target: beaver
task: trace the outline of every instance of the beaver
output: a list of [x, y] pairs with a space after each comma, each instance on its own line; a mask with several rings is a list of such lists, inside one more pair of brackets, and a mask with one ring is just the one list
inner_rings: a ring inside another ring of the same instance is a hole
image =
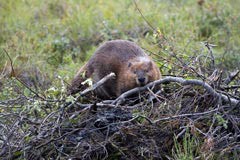
[[[79, 70], [75, 76], [68, 90], [71, 95], [79, 91], [79, 89], [82, 85], [83, 79], [85, 78], [92, 78], [94, 84], [105, 76], [112, 72], [115, 73], [116, 77], [109, 80], [101, 86], [96, 89], [95, 92], [97, 96], [103, 99], [113, 98], [117, 97], [128, 90], [139, 86], [143, 86], [148, 83], [161, 78], [160, 72], [157, 66], [154, 62], [138, 45], [133, 42], [125, 40], [112, 40], [105, 43], [98, 48], [88, 62], [82, 67]], [[82, 76], [84, 72], [84, 78]]]

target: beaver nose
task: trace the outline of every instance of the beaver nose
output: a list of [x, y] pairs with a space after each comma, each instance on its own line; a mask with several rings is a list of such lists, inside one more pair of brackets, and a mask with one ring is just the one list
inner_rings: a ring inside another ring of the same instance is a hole
[[145, 78], [143, 76], [142, 78], [138, 78], [138, 81], [142, 84], [146, 83], [145, 82]]

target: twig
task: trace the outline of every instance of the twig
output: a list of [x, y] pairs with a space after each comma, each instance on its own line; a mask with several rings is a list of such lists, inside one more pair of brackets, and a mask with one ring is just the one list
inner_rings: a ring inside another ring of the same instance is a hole
[[101, 103], [98, 103], [94, 104], [79, 104], [77, 105], [84, 108], [80, 110], [75, 113], [69, 118], [70, 120], [75, 118], [76, 117], [81, 113], [91, 109], [93, 106], [102, 107], [103, 108], [104, 107], [109, 108], [113, 108], [117, 107], [114, 105]]
[[41, 96], [35, 91], [29, 87], [28, 86], [28, 85], [16, 76], [15, 71], [14, 69], [12, 60], [10, 56], [6, 50], [4, 49], [3, 49], [10, 61], [10, 63], [12, 71], [13, 74], [15, 79], [18, 81], [24, 86], [31, 92], [35, 94], [35, 95], [43, 100], [45, 100], [45, 98]]
[[205, 45], [203, 46], [207, 47], [208, 50], [211, 57], [212, 65], [213, 68], [215, 68], [215, 58], [213, 54], [212, 47], [215, 47], [216, 45], [211, 44], [207, 41], [202, 43]]
[[144, 20], [150, 27], [154, 32], [155, 30], [155, 29], [145, 17], [142, 13], [138, 6], [136, 2], [136, 0], [133, 0], [134, 3], [136, 8], [140, 14], [141, 16]]
[[186, 117], [199, 116], [211, 114], [216, 112], [220, 110], [221, 109], [223, 108], [218, 108], [204, 112], [191, 113], [178, 115], [166, 117], [155, 120], [153, 123], [157, 123], [161, 121], [164, 121], [173, 119]]
[[116, 76], [115, 73], [111, 72], [111, 73], [107, 75], [95, 84], [89, 88], [88, 88], [82, 92], [81, 91], [80, 96], [83, 96], [90, 92], [95, 90], [97, 88], [101, 86], [108, 80]]
[[104, 84], [107, 80], [114, 78], [116, 76], [115, 73], [114, 74], [113, 72], [109, 74], [104, 77], [99, 81], [92, 86], [88, 88], [82, 92], [81, 92], [79, 96], [77, 96], [75, 101], [69, 105], [67, 105], [67, 107], [71, 107], [72, 106], [83, 96], [87, 94], [92, 91], [93, 91]]
[[179, 83], [183, 85], [196, 85], [201, 86], [206, 89], [206, 91], [210, 93], [212, 95], [217, 98], [222, 98], [225, 102], [229, 102], [234, 106], [235, 106], [240, 103], [240, 101], [234, 98], [231, 98], [223, 94], [220, 94], [213, 89], [210, 85], [203, 81], [198, 80], [194, 79], [187, 80], [179, 77], [167, 77], [162, 79], [161, 79], [150, 83], [145, 86], [141, 87], [138, 87], [128, 91], [119, 96], [117, 99], [112, 102], [112, 104], [122, 104], [125, 100], [125, 98], [138, 92], [143, 91], [148, 89], [146, 88], [150, 88], [154, 86], [155, 85], [159, 85], [164, 83], [175, 82]]
[[240, 85], [234, 85], [230, 86], [222, 86], [223, 89], [235, 89], [240, 88]]
[[77, 131], [81, 130], [81, 128], [76, 128], [78, 129], [75, 129], [70, 132], [68, 132], [56, 138], [52, 138], [49, 140], [37, 146], [36, 145], [36, 149], [38, 149], [44, 146], [49, 144], [49, 143], [57, 141], [67, 136], [72, 134]]
[[226, 80], [223, 82], [227, 85], [237, 77], [240, 72], [240, 70], [238, 70], [232, 73], [230, 73], [230, 74]]

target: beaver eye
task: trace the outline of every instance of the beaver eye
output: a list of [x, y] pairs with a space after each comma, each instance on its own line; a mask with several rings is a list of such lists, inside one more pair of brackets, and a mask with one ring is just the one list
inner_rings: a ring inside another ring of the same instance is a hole
[[132, 64], [129, 62], [128, 67], [131, 67]]

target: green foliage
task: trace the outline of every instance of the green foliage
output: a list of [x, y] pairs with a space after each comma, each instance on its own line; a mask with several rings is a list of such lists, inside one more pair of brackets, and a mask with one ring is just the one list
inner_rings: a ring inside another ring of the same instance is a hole
[[226, 130], [228, 127], [227, 125], [228, 121], [224, 119], [221, 115], [215, 114], [215, 117], [218, 123], [218, 125], [222, 125]]
[[197, 146], [196, 139], [190, 135], [189, 131], [187, 131], [184, 136], [182, 143], [179, 143], [175, 138], [174, 141], [174, 145], [175, 149], [174, 147], [173, 153], [174, 159], [181, 160], [192, 160], [196, 158], [196, 155], [195, 155], [197, 148], [198, 150]]
[[[159, 43], [159, 38], [154, 38], [154, 34], [138, 12], [133, 2], [128, 0], [120, 1], [70, 1], [56, 0], [50, 1], [44, 0], [42, 1], [34, 0], [30, 2], [18, 0], [14, 1], [0, 1], [1, 14], [0, 19], [0, 46], [6, 48], [13, 58], [21, 57], [25, 57], [29, 65], [38, 65], [44, 70], [47, 68], [49, 72], [56, 72], [56, 66], [68, 70], [70, 62], [78, 63], [86, 60], [93, 52], [92, 47], [105, 40], [118, 38], [129, 39], [138, 39], [138, 43], [144, 48], [163, 56], [171, 51], [181, 54], [191, 55], [198, 50], [200, 41], [209, 41], [218, 47], [214, 50], [216, 57], [219, 58], [219, 63], [223, 66], [234, 68], [239, 64], [239, 39], [239, 29], [240, 18], [238, 12], [239, 6], [238, 2], [230, 0], [226, 1], [212, 1], [206, 2], [200, 5], [195, 1], [137, 1], [138, 7], [150, 24], [161, 31], [161, 34], [168, 38], [168, 43], [162, 42], [160, 47], [153, 47], [152, 43]], [[16, 60], [16, 66], [21, 65], [21, 60]], [[7, 61], [6, 57], [0, 60]]]
[[5, 80], [7, 81], [2, 81], [2, 84], [0, 84], [0, 90], [1, 88], [0, 93], [1, 91], [0, 97], [0, 101], [6, 100], [10, 98], [10, 97], [15, 98], [19, 95], [18, 94], [15, 89], [17, 87], [18, 87], [22, 88], [21, 84], [17, 81], [14, 79], [10, 79], [9, 81]]

